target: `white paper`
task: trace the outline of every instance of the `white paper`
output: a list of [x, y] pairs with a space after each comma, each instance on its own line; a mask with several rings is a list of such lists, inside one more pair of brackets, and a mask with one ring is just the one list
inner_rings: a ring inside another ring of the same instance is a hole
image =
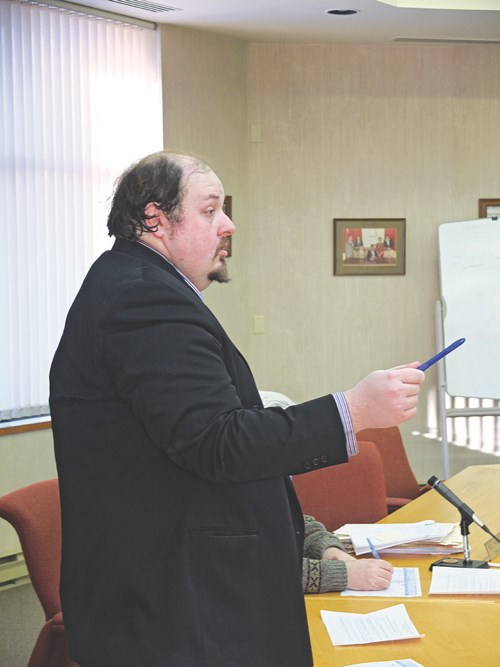
[[432, 568], [432, 578], [429, 593], [432, 594], [500, 594], [500, 572], [495, 570], [472, 568], [460, 568], [437, 566]]
[[365, 614], [350, 613], [321, 610], [321, 616], [333, 644], [337, 646], [346, 645], [365, 644], [421, 637], [409, 617], [404, 604], [400, 604]]
[[[360, 555], [370, 553], [370, 548], [368, 544], [368, 538], [371, 540], [376, 550], [381, 552], [386, 549], [404, 544], [408, 545], [415, 541], [421, 549], [421, 543], [429, 543], [450, 547], [454, 546], [454, 540], [449, 538], [456, 533], [456, 524], [442, 523], [437, 523], [431, 520], [426, 520], [421, 522], [401, 524], [346, 524], [333, 533], [338, 537], [348, 536], [352, 543], [356, 555]], [[411, 550], [408, 546], [407, 552]]]
[[390, 584], [387, 589], [372, 591], [362, 591], [347, 589], [341, 592], [341, 596], [372, 596], [395, 597], [418, 597], [422, 596], [419, 572], [419, 568], [407, 568], [395, 567], [393, 573]]
[[359, 663], [354, 664], [345, 666], [346, 667], [423, 667], [421, 664], [411, 659], [399, 659], [401, 660], [390, 661]]

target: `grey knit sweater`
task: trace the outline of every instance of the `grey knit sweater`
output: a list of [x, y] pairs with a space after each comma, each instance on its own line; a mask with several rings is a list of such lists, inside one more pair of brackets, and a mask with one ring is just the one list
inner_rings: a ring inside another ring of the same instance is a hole
[[332, 533], [328, 532], [323, 524], [315, 520], [313, 516], [304, 515], [305, 527], [304, 554], [303, 562], [302, 579], [304, 593], [322, 593], [332, 591], [341, 591], [347, 589], [347, 568], [345, 561], [327, 560], [322, 560], [323, 551], [329, 547], [336, 547], [345, 551], [341, 542]]

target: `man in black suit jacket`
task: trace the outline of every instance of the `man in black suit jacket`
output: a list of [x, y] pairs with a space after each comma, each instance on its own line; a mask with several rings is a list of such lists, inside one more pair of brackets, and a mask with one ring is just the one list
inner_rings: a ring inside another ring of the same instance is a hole
[[301, 582], [304, 520], [288, 476], [346, 461], [356, 450], [355, 430], [395, 424], [414, 416], [423, 373], [413, 364], [393, 370], [376, 371], [345, 393], [324, 396], [287, 409], [263, 408], [250, 368], [201, 298], [201, 292], [214, 281], [227, 282], [227, 239], [235, 228], [223, 210], [224, 192], [220, 180], [207, 166], [193, 158], [159, 152], [128, 168], [117, 184], [108, 221], [109, 234], [118, 237], [112, 249], [99, 257], [90, 270], [71, 308], [51, 369], [51, 413], [61, 495], [63, 537], [61, 587], [62, 606], [72, 658], [85, 667], [309, 667], [312, 662]]

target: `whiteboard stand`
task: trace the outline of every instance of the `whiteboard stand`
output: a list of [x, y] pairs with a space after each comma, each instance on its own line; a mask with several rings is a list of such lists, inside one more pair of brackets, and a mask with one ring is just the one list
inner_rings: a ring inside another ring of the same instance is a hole
[[[449, 476], [450, 472], [449, 467], [449, 456], [447, 434], [447, 418], [485, 416], [500, 416], [500, 407], [454, 408], [446, 408], [446, 397], [448, 393], [445, 368], [446, 358], [442, 358], [437, 364], [438, 386], [439, 428], [441, 438], [442, 472], [442, 479], [446, 480]], [[443, 321], [443, 309], [442, 302], [438, 300], [435, 305], [436, 344], [438, 352], [444, 348]]]
[[[445, 375], [444, 358], [437, 363], [438, 389], [439, 423], [439, 429], [441, 440], [442, 479], [448, 479], [449, 475], [449, 463], [447, 433], [446, 398], [446, 382]], [[443, 325], [442, 306], [441, 301], [437, 300], [435, 306], [435, 313], [436, 341], [437, 351], [444, 349], [443, 334]]]

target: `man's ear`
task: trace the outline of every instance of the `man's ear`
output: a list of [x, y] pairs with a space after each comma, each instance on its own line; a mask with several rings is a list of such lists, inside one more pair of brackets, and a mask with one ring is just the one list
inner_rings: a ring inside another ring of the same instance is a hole
[[145, 206], [144, 211], [145, 215], [152, 219], [156, 218], [157, 217], [160, 210], [156, 204], [152, 202], [150, 202]]
[[161, 237], [166, 231], [168, 224], [168, 220], [165, 214], [155, 203], [151, 202], [146, 205], [144, 209], [145, 216], [148, 216], [147, 224], [151, 229], [150, 233], [154, 236]]

